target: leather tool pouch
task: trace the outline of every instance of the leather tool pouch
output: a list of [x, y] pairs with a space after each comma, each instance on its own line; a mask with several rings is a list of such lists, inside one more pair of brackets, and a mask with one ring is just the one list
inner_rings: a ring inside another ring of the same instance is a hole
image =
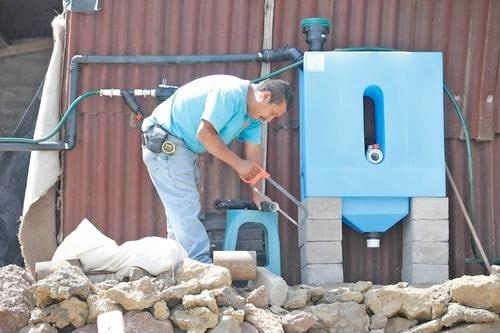
[[144, 138], [146, 147], [151, 151], [155, 153], [162, 153], [162, 146], [166, 140], [168, 136], [168, 132], [159, 126], [158, 125], [154, 125], [144, 133]]

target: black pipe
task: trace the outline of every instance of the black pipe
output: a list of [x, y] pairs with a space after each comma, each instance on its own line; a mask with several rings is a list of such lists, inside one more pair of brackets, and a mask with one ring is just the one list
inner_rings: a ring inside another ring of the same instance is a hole
[[[186, 64], [209, 63], [244, 62], [274, 62], [291, 60], [295, 62], [302, 59], [302, 53], [297, 49], [286, 46], [278, 49], [265, 49], [260, 52], [244, 54], [215, 54], [193, 55], [169, 55], [165, 56], [155, 55], [113, 56], [87, 55], [75, 55], [71, 60], [69, 67], [69, 84], [68, 105], [71, 105], [77, 98], [79, 72], [81, 64]], [[56, 143], [39, 143], [35, 144], [25, 143], [0, 143], [0, 151], [19, 151], [42, 150], [72, 150], [76, 144], [76, 112], [73, 112], [68, 118], [65, 127], [65, 133], [64, 140]]]

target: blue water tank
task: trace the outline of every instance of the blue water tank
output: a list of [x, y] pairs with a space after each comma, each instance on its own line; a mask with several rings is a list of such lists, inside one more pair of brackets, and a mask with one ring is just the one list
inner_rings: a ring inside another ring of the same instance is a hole
[[[333, 52], [306, 52], [304, 56], [304, 70], [299, 74], [301, 107], [300, 122], [300, 164], [302, 197], [343, 197], [343, 221], [359, 232], [383, 232], [408, 215], [408, 197], [440, 197], [445, 195], [445, 181], [442, 56], [440, 52]], [[366, 126], [372, 126], [370, 138]], [[365, 121], [368, 114], [371, 122]]]

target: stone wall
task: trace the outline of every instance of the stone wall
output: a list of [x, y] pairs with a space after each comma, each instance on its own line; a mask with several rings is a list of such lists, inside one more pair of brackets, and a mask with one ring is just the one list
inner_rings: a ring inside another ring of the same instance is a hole
[[300, 285], [273, 290], [281, 278], [259, 269], [261, 283], [254, 283], [252, 288], [233, 288], [229, 271], [222, 267], [199, 263], [188, 258], [174, 271], [170, 270], [157, 276], [151, 276], [139, 268], [133, 268], [125, 281], [109, 280], [95, 284], [76, 266], [61, 267], [49, 276], [35, 283], [23, 269], [12, 265], [0, 268], [0, 332], [69, 332], [84, 333], [97, 332], [96, 319], [100, 314], [112, 311], [123, 312], [125, 332], [276, 332], [298, 333], [303, 332], [371, 333], [494, 332], [500, 332], [500, 267], [495, 266], [492, 276], [466, 276], [426, 288], [415, 288], [403, 282], [395, 285], [376, 287], [366, 281], [329, 288], [307, 285]]

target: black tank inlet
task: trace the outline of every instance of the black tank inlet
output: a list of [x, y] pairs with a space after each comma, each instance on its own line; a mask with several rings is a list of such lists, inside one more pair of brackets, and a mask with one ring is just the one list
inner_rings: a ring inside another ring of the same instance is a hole
[[331, 24], [329, 20], [325, 18], [318, 17], [316, 18], [307, 18], [302, 20], [301, 24], [302, 32], [306, 34], [306, 41], [309, 45], [311, 51], [324, 51], [324, 42], [325, 44], [327, 34], [329, 33]]

